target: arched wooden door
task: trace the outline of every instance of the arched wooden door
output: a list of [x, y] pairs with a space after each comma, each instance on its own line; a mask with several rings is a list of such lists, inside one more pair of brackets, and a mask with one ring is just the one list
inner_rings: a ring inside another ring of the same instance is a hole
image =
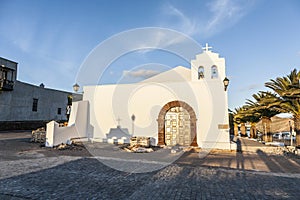
[[158, 123], [158, 145], [168, 145], [172, 146], [177, 144], [184, 146], [197, 146], [196, 121], [196, 116], [194, 111], [191, 106], [184, 102], [180, 101], [173, 101], [166, 104], [161, 110], [157, 119]]

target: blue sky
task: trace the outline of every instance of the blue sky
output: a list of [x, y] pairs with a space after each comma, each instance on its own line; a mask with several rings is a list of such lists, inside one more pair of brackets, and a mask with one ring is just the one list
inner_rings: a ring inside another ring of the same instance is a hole
[[[253, 94], [261, 90], [265, 90], [264, 83], [274, 78], [288, 74], [294, 68], [300, 69], [300, 1], [294, 0], [264, 0], [207, 0], [172, 1], [160, 0], [134, 0], [120, 1], [112, 0], [86, 1], [54, 0], [50, 1], [38, 0], [0, 0], [0, 56], [15, 61], [19, 63], [18, 80], [38, 85], [43, 82], [46, 87], [71, 91], [81, 64], [89, 53], [100, 43], [113, 35], [133, 28], [152, 27], [170, 28], [188, 35], [198, 42], [203, 45], [207, 42], [213, 47], [213, 51], [226, 58], [227, 74], [230, 80], [229, 91], [229, 107], [233, 108], [241, 105]], [[119, 82], [128, 69], [145, 64], [155, 62], [170, 67], [181, 65], [189, 67], [185, 61], [163, 52], [156, 51], [140, 56], [134, 53], [128, 54], [126, 58], [120, 58], [107, 73], [106, 82]], [[139, 73], [131, 74], [131, 78], [144, 77], [152, 73], [145, 65], [145, 70]]]

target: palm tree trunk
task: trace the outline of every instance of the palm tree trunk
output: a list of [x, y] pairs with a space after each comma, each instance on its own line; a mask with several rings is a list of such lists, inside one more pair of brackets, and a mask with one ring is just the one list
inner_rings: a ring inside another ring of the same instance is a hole
[[300, 146], [300, 116], [295, 116], [294, 119], [294, 126], [296, 134], [296, 146]]
[[250, 138], [256, 138], [256, 123], [251, 123], [250, 132]]
[[241, 123], [240, 132], [241, 130], [241, 136], [245, 137], [246, 135], [246, 128], [245, 123]]
[[263, 136], [263, 140], [266, 142], [272, 142], [271, 126], [271, 119], [267, 117], [263, 117], [262, 119], [263, 131], [264, 129]]
[[238, 124], [236, 123], [234, 123], [234, 135], [235, 137], [238, 136]]

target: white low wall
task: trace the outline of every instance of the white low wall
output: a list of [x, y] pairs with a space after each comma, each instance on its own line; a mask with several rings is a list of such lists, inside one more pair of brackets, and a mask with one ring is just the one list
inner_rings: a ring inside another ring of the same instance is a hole
[[87, 129], [89, 122], [89, 115], [88, 117], [89, 111], [89, 105], [88, 101], [81, 101], [79, 102], [73, 102], [71, 113], [68, 125], [67, 127], [59, 127], [59, 124], [54, 121], [52, 121], [47, 124], [46, 133], [46, 142], [45, 146], [47, 147], [51, 147], [56, 146], [62, 143], [68, 143], [68, 142], [71, 138], [86, 137], [87, 137]]

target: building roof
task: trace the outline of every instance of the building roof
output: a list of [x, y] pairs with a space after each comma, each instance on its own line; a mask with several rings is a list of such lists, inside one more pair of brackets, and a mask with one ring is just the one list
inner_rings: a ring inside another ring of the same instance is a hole
[[187, 81], [191, 80], [191, 73], [190, 69], [187, 68], [182, 66], [178, 66], [174, 68], [149, 78], [145, 80], [141, 81], [141, 83], [160, 82], [178, 82]]

